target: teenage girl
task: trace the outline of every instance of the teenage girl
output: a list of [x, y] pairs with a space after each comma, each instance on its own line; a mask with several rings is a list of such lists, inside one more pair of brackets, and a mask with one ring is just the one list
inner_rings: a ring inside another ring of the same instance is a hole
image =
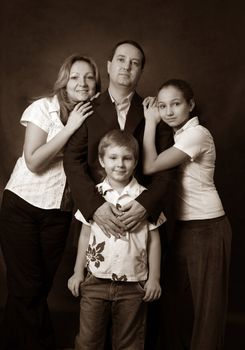
[[[178, 166], [178, 173], [176, 199], [176, 208], [177, 222], [166, 261], [166, 292], [170, 317], [166, 323], [168, 328], [166, 333], [169, 349], [212, 350], [222, 349], [223, 343], [227, 305], [227, 298], [231, 240], [231, 229], [213, 180], [215, 165], [215, 147], [213, 139], [209, 131], [199, 124], [199, 118], [191, 116], [195, 105], [192, 89], [185, 81], [177, 79], [167, 80], [160, 88], [156, 99], [150, 96], [144, 100], [144, 110], [146, 123], [144, 137], [144, 173], [150, 174], [173, 167]], [[174, 146], [157, 155], [155, 144], [155, 134], [157, 125], [161, 120], [173, 128], [174, 138]], [[188, 327], [187, 319], [192, 320], [191, 327]], [[189, 298], [193, 307], [187, 308]]]

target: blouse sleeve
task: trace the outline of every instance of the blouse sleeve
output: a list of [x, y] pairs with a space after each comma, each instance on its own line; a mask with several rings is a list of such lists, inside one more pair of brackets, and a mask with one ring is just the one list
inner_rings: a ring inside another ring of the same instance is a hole
[[51, 122], [51, 118], [49, 113], [47, 99], [43, 98], [34, 102], [29, 106], [27, 108], [24, 112], [21, 118], [20, 123], [26, 127], [28, 122], [31, 122], [43, 130], [48, 133], [50, 128]]
[[179, 137], [175, 142], [174, 147], [184, 152], [189, 155], [192, 161], [200, 155], [203, 149], [206, 139], [206, 135], [201, 128], [190, 128], [182, 133]]

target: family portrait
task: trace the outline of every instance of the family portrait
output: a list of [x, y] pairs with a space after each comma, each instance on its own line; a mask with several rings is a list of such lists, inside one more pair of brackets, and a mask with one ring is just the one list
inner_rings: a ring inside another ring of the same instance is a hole
[[88, 3], [77, 1], [42, 1], [18, 0], [2, 5], [2, 79], [0, 129], [1, 184], [0, 232], [0, 350], [242, 350], [245, 345], [243, 335], [245, 328], [245, 280], [243, 272], [245, 241], [243, 233], [245, 226], [243, 210], [244, 184], [243, 110], [245, 57], [242, 3], [220, 0], [204, 3], [154, 0], [137, 2], [124, 0]]

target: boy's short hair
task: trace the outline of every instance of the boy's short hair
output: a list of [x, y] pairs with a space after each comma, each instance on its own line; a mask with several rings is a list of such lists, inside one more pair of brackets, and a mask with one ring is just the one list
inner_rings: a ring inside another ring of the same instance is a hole
[[123, 130], [118, 129], [114, 129], [105, 134], [101, 140], [98, 147], [98, 153], [100, 158], [103, 158], [105, 153], [105, 149], [111, 145], [115, 145], [121, 147], [125, 147], [130, 150], [133, 154], [136, 162], [138, 161], [139, 153], [139, 146], [137, 141], [133, 135]]

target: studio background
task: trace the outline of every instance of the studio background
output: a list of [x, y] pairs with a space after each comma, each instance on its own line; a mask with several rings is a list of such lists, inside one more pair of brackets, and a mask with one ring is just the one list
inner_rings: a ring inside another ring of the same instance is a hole
[[[245, 349], [245, 343], [243, 335], [245, 329], [245, 237], [244, 192], [245, 166], [244, 153], [245, 49], [245, 6], [243, 1], [199, 0], [180, 1], [172, 0], [114, 0], [107, 1], [59, 0], [11, 0], [1, 5], [1, 43], [0, 158], [0, 196], [17, 159], [21, 155], [25, 128], [19, 124], [21, 115], [32, 99], [50, 92], [64, 58], [75, 52], [94, 57], [100, 69], [103, 89], [107, 87], [106, 61], [114, 44], [120, 40], [131, 39], [138, 41], [143, 47], [146, 53], [146, 66], [137, 90], [142, 96], [153, 95], [162, 82], [170, 78], [181, 78], [190, 82], [193, 88], [201, 119], [212, 133], [216, 143], [217, 157], [215, 180], [227, 214], [230, 219], [233, 230], [233, 240], [230, 285], [230, 296], [226, 340], [227, 349]], [[57, 332], [62, 331], [58, 340], [61, 346], [69, 346], [76, 332], [79, 301], [71, 296], [66, 287], [66, 281], [72, 271], [74, 237], [71, 233], [63, 260], [58, 272], [50, 299], [50, 304]], [[2, 256], [0, 251], [0, 316], [6, 296], [5, 267]]]

